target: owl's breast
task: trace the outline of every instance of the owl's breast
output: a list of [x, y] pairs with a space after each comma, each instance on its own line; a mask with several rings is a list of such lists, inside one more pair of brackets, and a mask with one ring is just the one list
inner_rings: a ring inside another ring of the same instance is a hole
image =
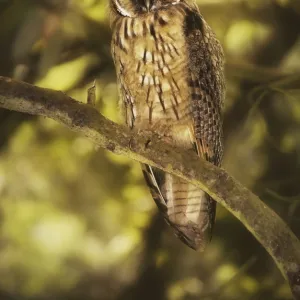
[[175, 6], [167, 9], [163, 9], [154, 13], [145, 14], [138, 18], [123, 18], [116, 22], [115, 27], [112, 45], [112, 51], [117, 70], [118, 79], [122, 98], [127, 111], [129, 109], [129, 118], [132, 118], [132, 125], [141, 128], [158, 127], [172, 127], [178, 125], [177, 131], [185, 123], [190, 122], [191, 118], [190, 92], [188, 85], [188, 61], [189, 59], [186, 48], [186, 44], [183, 26], [185, 15], [184, 10], [179, 6]]

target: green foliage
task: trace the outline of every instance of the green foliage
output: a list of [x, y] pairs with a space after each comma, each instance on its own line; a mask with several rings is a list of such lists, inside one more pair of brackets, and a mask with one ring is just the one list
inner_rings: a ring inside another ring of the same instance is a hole
[[[290, 292], [271, 260], [246, 230], [224, 210], [219, 206], [214, 238], [207, 251], [200, 255], [182, 245], [156, 216], [157, 210], [144, 183], [139, 165], [129, 160], [95, 148], [90, 142], [52, 121], [43, 118], [23, 117], [15, 113], [0, 110], [0, 257], [0, 294], [14, 296], [20, 299], [168, 299], [290, 299]], [[225, 48], [227, 62], [227, 99], [225, 105], [225, 128], [226, 150], [224, 166], [229, 172], [255, 191], [285, 219], [299, 236], [299, 186], [300, 60], [299, 41], [300, 21], [298, 1], [199, 1], [201, 12], [216, 32]], [[96, 78], [97, 94], [96, 107], [111, 120], [122, 122], [113, 66], [110, 55], [110, 34], [107, 2], [95, 0], [52, 1], [17, 0], [13, 1], [0, 1], [0, 16], [2, 25], [0, 29], [0, 75], [10, 76], [45, 87], [61, 90], [85, 103], [88, 89]]]

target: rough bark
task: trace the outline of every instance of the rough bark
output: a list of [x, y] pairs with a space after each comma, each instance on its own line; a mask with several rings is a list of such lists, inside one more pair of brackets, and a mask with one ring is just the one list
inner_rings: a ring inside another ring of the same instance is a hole
[[262, 202], [259, 198], [233, 178], [224, 170], [213, 165], [201, 159], [192, 152], [184, 152], [164, 143], [158, 136], [142, 131], [138, 132], [132, 131], [125, 127], [114, 123], [97, 112], [92, 106], [78, 102], [61, 92], [52, 90], [39, 88], [26, 83], [18, 82], [8, 78], [0, 77], [0, 107], [15, 111], [48, 117], [57, 121], [75, 131], [83, 134], [98, 146], [118, 154], [125, 155], [137, 161], [151, 165], [182, 178], [204, 190], [239, 219], [271, 255], [284, 276], [288, 281], [295, 299], [300, 299], [300, 242], [278, 215]]

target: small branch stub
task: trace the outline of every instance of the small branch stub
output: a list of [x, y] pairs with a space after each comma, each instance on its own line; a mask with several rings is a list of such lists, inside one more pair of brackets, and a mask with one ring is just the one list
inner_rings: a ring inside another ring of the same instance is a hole
[[95, 107], [96, 97], [96, 79], [95, 79], [92, 86], [88, 89], [87, 101], [87, 105], [88, 104], [92, 106]]

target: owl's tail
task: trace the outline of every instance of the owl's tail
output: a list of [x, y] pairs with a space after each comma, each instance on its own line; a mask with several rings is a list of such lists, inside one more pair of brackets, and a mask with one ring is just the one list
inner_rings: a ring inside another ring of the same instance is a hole
[[215, 219], [216, 207], [216, 203], [210, 196], [200, 189], [191, 184], [186, 182], [182, 179], [164, 172], [156, 168], [151, 167], [147, 165], [142, 165], [145, 179], [150, 189], [152, 196], [161, 212], [162, 212], [167, 223], [175, 230], [175, 234], [186, 244], [193, 249], [203, 251], [205, 247], [210, 240]]

